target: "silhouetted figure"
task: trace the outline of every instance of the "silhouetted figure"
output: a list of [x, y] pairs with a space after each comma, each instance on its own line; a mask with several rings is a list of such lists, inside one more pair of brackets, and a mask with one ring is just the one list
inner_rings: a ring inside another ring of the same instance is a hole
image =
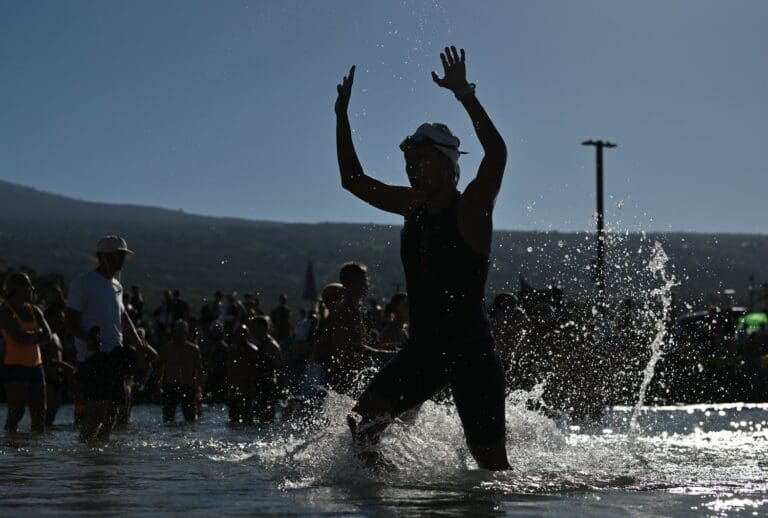
[[197, 397], [198, 389], [204, 382], [205, 375], [200, 349], [192, 342], [188, 340], [189, 325], [183, 320], [178, 320], [175, 324], [170, 342], [163, 347], [159, 355], [160, 371], [159, 376], [163, 392], [163, 421], [167, 423], [174, 421], [176, 409], [180, 404], [185, 421], [190, 422], [197, 420]]
[[[335, 109], [337, 116], [337, 153], [343, 187], [377, 208], [404, 216], [405, 220], [401, 241], [401, 253], [410, 305], [410, 341], [376, 376], [360, 398], [348, 420], [354, 437], [364, 444], [376, 443], [380, 434], [394, 417], [419, 404], [450, 383], [470, 451], [480, 466], [489, 469], [508, 469], [505, 441], [504, 373], [495, 349], [483, 297], [488, 271], [492, 232], [492, 212], [500, 187], [507, 156], [505, 143], [476, 97], [474, 84], [467, 83], [463, 48], [460, 53], [453, 46], [440, 55], [446, 74], [441, 78], [433, 71], [432, 76], [436, 84], [451, 91], [467, 111], [485, 153], [476, 176], [463, 192], [458, 191], [460, 141], [442, 124], [424, 124], [401, 143], [411, 187], [387, 185], [365, 174], [355, 151], [347, 112], [355, 70], [354, 66], [339, 86]], [[369, 458], [376, 462], [376, 452], [370, 452]]]
[[229, 346], [225, 339], [223, 324], [216, 319], [210, 326], [206, 337], [201, 346], [201, 351], [203, 356], [204, 368], [207, 374], [205, 389], [204, 393], [207, 400], [214, 402], [224, 402], [226, 399], [226, 380], [227, 358], [229, 351]]
[[352, 396], [359, 394], [357, 383], [358, 376], [365, 363], [367, 353], [364, 348], [370, 341], [366, 327], [362, 303], [369, 290], [366, 266], [356, 262], [348, 262], [341, 266], [339, 277], [343, 288], [341, 300], [329, 316], [326, 357], [327, 381], [328, 387], [336, 392]]
[[213, 296], [213, 299], [203, 306], [201, 311], [200, 322], [202, 329], [210, 329], [211, 324], [215, 321], [223, 320], [224, 296], [221, 291], [216, 291]]
[[2, 368], [2, 376], [8, 407], [5, 429], [11, 433], [15, 432], [27, 406], [30, 411], [32, 432], [44, 432], [46, 424], [46, 393], [45, 376], [40, 344], [50, 341], [50, 330], [41, 310], [32, 304], [35, 290], [28, 275], [18, 272], [7, 277], [4, 285], [3, 296], [5, 301], [0, 309], [0, 327], [5, 343], [5, 349]]
[[152, 354], [156, 354], [139, 335], [123, 306], [122, 287], [116, 277], [121, 270], [127, 257], [134, 255], [122, 238], [115, 236], [104, 236], [97, 244], [98, 267], [77, 277], [71, 282], [67, 299], [66, 318], [67, 330], [74, 336], [77, 349], [78, 369], [77, 377], [78, 395], [84, 404], [80, 433], [81, 440], [88, 441], [96, 439], [105, 440], [109, 438], [117, 416], [117, 406], [126, 402], [126, 387], [125, 378], [135, 366], [135, 350], [124, 344], [124, 335], [127, 342]]
[[385, 310], [388, 315], [379, 335], [377, 349], [395, 351], [405, 346], [409, 338], [408, 329], [409, 310], [408, 297], [406, 293], [395, 293], [387, 305]]
[[281, 345], [286, 341], [292, 338], [294, 333], [291, 311], [287, 304], [287, 295], [284, 294], [279, 296], [279, 305], [272, 310], [270, 315], [272, 324], [274, 331], [274, 337]]
[[277, 406], [282, 394], [282, 389], [284, 381], [282, 357], [279, 344], [269, 333], [269, 319], [264, 316], [257, 316], [249, 321], [249, 329], [253, 343], [257, 349], [255, 370], [254, 407], [254, 416], [258, 424], [272, 423], [275, 419]]
[[66, 333], [64, 326], [64, 312], [63, 307], [57, 305], [46, 308], [44, 314], [51, 331], [50, 339], [40, 345], [45, 373], [46, 397], [47, 406], [46, 415], [46, 426], [50, 427], [54, 424], [55, 418], [63, 400], [64, 383], [73, 378], [75, 371], [74, 366], [64, 361], [63, 356], [64, 352], [62, 338]]

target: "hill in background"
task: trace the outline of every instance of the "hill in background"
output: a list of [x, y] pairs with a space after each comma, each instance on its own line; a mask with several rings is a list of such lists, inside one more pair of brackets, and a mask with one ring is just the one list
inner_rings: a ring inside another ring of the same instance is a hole
[[[266, 309], [274, 305], [279, 293], [286, 292], [295, 304], [301, 297], [307, 261], [313, 260], [318, 287], [336, 280], [339, 264], [353, 259], [369, 265], [373, 296], [387, 297], [405, 282], [399, 258], [399, 226], [331, 223], [297, 224], [208, 217], [152, 207], [95, 203], [72, 199], [5, 182], [0, 182], [0, 259], [7, 268], [26, 265], [42, 273], [59, 272], [67, 279], [95, 265], [90, 254], [101, 234], [122, 234], [139, 256], [126, 267], [122, 280], [124, 285], [139, 284], [148, 296], [151, 308], [163, 288], [177, 288], [193, 302], [217, 290], [258, 292]], [[768, 236], [760, 235], [674, 233], [670, 234], [610, 234], [608, 245], [608, 290], [615, 298], [636, 294], [655, 283], [647, 267], [654, 241], [659, 241], [670, 258], [669, 267], [682, 283], [675, 291], [684, 298], [708, 297], [724, 288], [735, 288], [745, 300], [751, 274], [758, 284], [768, 280]], [[590, 265], [594, 254], [594, 234], [580, 233], [496, 231], [488, 291], [515, 290], [521, 275], [538, 287], [554, 282], [563, 288], [567, 298], [592, 293]]]

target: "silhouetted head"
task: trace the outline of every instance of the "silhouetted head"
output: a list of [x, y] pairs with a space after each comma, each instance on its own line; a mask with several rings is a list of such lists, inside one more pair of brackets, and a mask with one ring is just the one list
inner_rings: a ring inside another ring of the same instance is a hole
[[400, 148], [403, 152], [406, 164], [406, 170], [411, 186], [428, 197], [436, 193], [442, 192], [447, 189], [454, 189], [458, 182], [460, 169], [458, 163], [458, 158], [463, 152], [458, 150], [460, 142], [445, 125], [438, 123], [426, 123], [421, 125], [413, 135], [409, 136], [400, 144]]
[[3, 289], [4, 298], [13, 303], [27, 303], [32, 302], [35, 290], [29, 277], [26, 273], [17, 272], [10, 275], [5, 281]]
[[111, 235], [102, 237], [98, 242], [96, 253], [99, 262], [99, 266], [108, 276], [113, 276], [121, 270], [126, 260], [130, 257], [135, 256], [135, 253], [128, 248], [125, 240], [119, 236]]
[[344, 296], [344, 288], [342, 284], [338, 283], [330, 283], [323, 288], [318, 305], [318, 314], [323, 318], [327, 318], [329, 312], [334, 311], [335, 307], [340, 303]]
[[188, 336], [190, 327], [188, 323], [184, 319], [179, 319], [174, 323], [172, 336], [174, 341], [178, 342], [182, 342], [186, 341]]
[[346, 296], [356, 300], [362, 300], [368, 293], [368, 286], [367, 267], [361, 263], [353, 262], [346, 262], [340, 270], [340, 281], [344, 288]]
[[224, 328], [222, 322], [218, 320], [214, 320], [211, 324], [208, 330], [208, 338], [212, 340], [217, 340], [215, 341], [221, 340], [224, 336]]
[[400, 319], [407, 319], [409, 315], [409, 308], [408, 297], [406, 293], [400, 292], [393, 295], [388, 305], [391, 314]]
[[264, 338], [268, 335], [270, 327], [270, 321], [268, 317], [264, 316], [256, 316], [250, 320], [249, 327], [251, 334], [255, 339], [260, 340]]

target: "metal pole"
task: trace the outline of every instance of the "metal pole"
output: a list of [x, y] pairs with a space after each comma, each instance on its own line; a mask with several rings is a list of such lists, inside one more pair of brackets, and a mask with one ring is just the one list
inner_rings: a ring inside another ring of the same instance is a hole
[[607, 141], [596, 141], [590, 140], [582, 143], [582, 145], [589, 146], [594, 146], [596, 149], [596, 205], [597, 241], [596, 260], [594, 272], [594, 280], [596, 285], [598, 297], [598, 309], [602, 315], [605, 310], [605, 241], [604, 218], [604, 193], [603, 170], [603, 148], [616, 148], [617, 144]]

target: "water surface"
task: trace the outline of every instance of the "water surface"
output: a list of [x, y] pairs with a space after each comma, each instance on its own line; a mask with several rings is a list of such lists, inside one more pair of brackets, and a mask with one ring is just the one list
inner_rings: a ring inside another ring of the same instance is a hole
[[[193, 425], [162, 426], [159, 406], [136, 407], [131, 428], [116, 433], [111, 442], [97, 446], [80, 445], [72, 425], [72, 406], [63, 408], [57, 420], [62, 425], [42, 436], [21, 435], [0, 438], [0, 491], [3, 513], [69, 514], [178, 513], [201, 515], [275, 514], [284, 515], [397, 515], [634, 516], [768, 515], [768, 404], [662, 407], [640, 411], [637, 436], [628, 432], [632, 408], [612, 408], [601, 423], [587, 428], [550, 420], [511, 401], [508, 406], [508, 446], [513, 470], [499, 474], [478, 470], [466, 450], [454, 407], [427, 403], [414, 424], [396, 423], [381, 446], [396, 468], [388, 473], [373, 473], [356, 460], [344, 419], [352, 401], [334, 395], [316, 421], [309, 425], [280, 425], [264, 430], [234, 430], [227, 427], [224, 407], [208, 407], [203, 421]], [[5, 407], [0, 408], [0, 419], [5, 420]], [[28, 429], [28, 418], [22, 420], [22, 429]]]

